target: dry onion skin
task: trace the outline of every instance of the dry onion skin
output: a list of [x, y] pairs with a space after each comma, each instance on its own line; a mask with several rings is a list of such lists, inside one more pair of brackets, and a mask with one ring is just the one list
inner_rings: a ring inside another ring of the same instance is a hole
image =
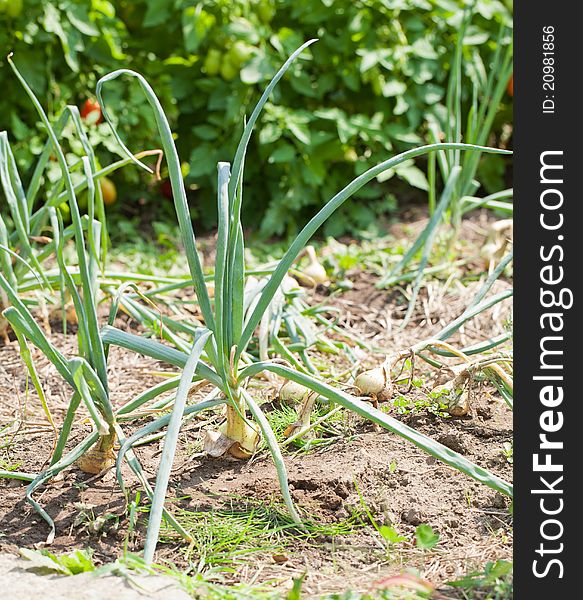
[[318, 396], [316, 393], [306, 390], [301, 403], [297, 408], [298, 418], [295, 422], [288, 426], [284, 432], [284, 436], [287, 438], [297, 433], [301, 430], [307, 429], [310, 425], [311, 415]]
[[480, 255], [485, 259], [487, 263], [499, 261], [513, 242], [513, 219], [503, 219], [492, 224], [485, 243], [480, 251]]
[[100, 442], [99, 442], [87, 452], [79, 457], [79, 458], [76, 462], [77, 466], [84, 472], [90, 474], [97, 475], [111, 468], [115, 465], [115, 454], [112, 447], [106, 448], [100, 447]]
[[214, 458], [218, 458], [227, 455], [237, 459], [244, 460], [249, 459], [255, 451], [259, 440], [259, 435], [255, 429], [245, 423], [244, 430], [241, 435], [241, 441], [236, 441], [226, 435], [226, 427], [224, 426], [218, 431], [206, 430], [203, 445], [204, 453]]
[[467, 415], [470, 411], [470, 404], [469, 391], [467, 388], [467, 382], [469, 375], [466, 371], [462, 371], [459, 375], [443, 384], [435, 387], [432, 391], [432, 396], [437, 399], [446, 406], [446, 409], [449, 414], [456, 417], [461, 417]]
[[455, 417], [461, 417], [466, 415], [470, 412], [470, 408], [469, 391], [466, 390], [457, 398], [455, 402], [451, 403], [448, 407], [449, 414]]

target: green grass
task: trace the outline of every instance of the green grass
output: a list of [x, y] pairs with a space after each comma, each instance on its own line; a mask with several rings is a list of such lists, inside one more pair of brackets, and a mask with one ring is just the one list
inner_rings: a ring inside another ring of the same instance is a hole
[[144, 236], [141, 225], [138, 219], [120, 219], [116, 224], [115, 232], [111, 233], [113, 246], [110, 251], [109, 258], [110, 264], [125, 266], [130, 271], [148, 275], [178, 277], [182, 278], [187, 271], [188, 267], [180, 243], [180, 233], [176, 225], [156, 221], [151, 224], [151, 235]]
[[295, 408], [284, 405], [280, 405], [266, 413], [267, 417], [279, 443], [288, 446], [288, 451], [296, 449], [306, 452], [329, 445], [341, 439], [350, 439], [354, 433], [347, 419], [348, 415], [345, 410], [334, 411], [334, 405], [317, 403], [310, 416], [310, 429], [306, 434], [296, 438], [289, 442], [285, 434], [286, 429], [297, 421], [298, 414]]
[[[172, 510], [177, 521], [192, 538], [191, 544], [182, 546], [182, 554], [200, 573], [216, 567], [228, 568], [256, 554], [279, 554], [322, 543], [322, 539], [328, 541], [340, 536], [349, 536], [364, 526], [360, 514], [356, 512], [349, 518], [331, 524], [321, 523], [306, 519], [301, 527], [291, 519], [284, 506], [275, 502], [267, 503], [257, 500], [252, 501], [238, 496], [230, 496], [222, 498], [226, 505], [219, 509], [191, 510], [176, 505]], [[167, 525], [163, 525], [160, 536], [161, 543], [174, 543], [180, 539], [175, 530]], [[140, 507], [139, 511], [143, 513], [148, 512], [149, 507]]]

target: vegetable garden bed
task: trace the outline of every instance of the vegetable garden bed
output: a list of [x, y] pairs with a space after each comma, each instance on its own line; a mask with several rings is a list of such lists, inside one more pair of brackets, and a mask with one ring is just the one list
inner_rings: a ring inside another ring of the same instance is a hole
[[[441, 463], [405, 441], [343, 410], [299, 446], [291, 443], [284, 452], [292, 496], [299, 512], [308, 520], [307, 532], [293, 526], [282, 504], [275, 470], [263, 447], [250, 461], [202, 457], [203, 430], [222, 421], [218, 413], [189, 421], [182, 430], [172, 472], [167, 505], [196, 539], [190, 547], [169, 527], [163, 527], [156, 562], [170, 562], [180, 568], [197, 563], [207, 579], [228, 584], [269, 584], [268, 589], [281, 594], [306, 572], [302, 587], [308, 597], [342, 591], [348, 586], [361, 592], [384, 586], [381, 582], [410, 568], [450, 598], [456, 593], [443, 585], [491, 562], [511, 559], [512, 526], [508, 499]], [[77, 548], [92, 548], [95, 564], [108, 563], [142, 547], [147, 519], [145, 496], [126, 465], [122, 472], [133, 503], [138, 492], [138, 508], [133, 517], [111, 471], [97, 478], [72, 467], [40, 492], [41, 503], [56, 523], [56, 535], [50, 549], [56, 553]], [[420, 364], [416, 370], [417, 386], [381, 405], [382, 410], [506, 480], [512, 480], [512, 467], [507, 450], [512, 438], [512, 413], [489, 383], [478, 383], [472, 394], [470, 414], [460, 419], [443, 414], [430, 399], [430, 390], [448, 376]], [[401, 293], [376, 290], [374, 278], [359, 265], [346, 272], [353, 288], [335, 295], [323, 285], [308, 292], [310, 304], [322, 303], [341, 310], [348, 331], [380, 346], [405, 348], [440, 330], [442, 324], [454, 319], [477, 291], [479, 282], [458, 285], [432, 280], [406, 329], [388, 331], [382, 319], [403, 317], [407, 305]], [[50, 454], [54, 437], [46, 423], [35, 391], [27, 388], [16, 342], [0, 346], [0, 409], [2, 413], [4, 467], [38, 473]], [[22, 482], [4, 479], [0, 496], [1, 550], [10, 552], [42, 546], [48, 527], [24, 500]], [[176, 369], [120, 348], [111, 348], [109, 375], [112, 403], [122, 405]], [[33, 355], [57, 424], [63, 420], [68, 396], [49, 362], [33, 348]], [[501, 332], [507, 315], [507, 303], [494, 314], [482, 314], [463, 330], [456, 341], [466, 346]], [[278, 385], [265, 380], [255, 383], [254, 393], [277, 433], [289, 417], [277, 400]], [[477, 256], [490, 225], [483, 214], [464, 222], [462, 237]], [[151, 482], [159, 464], [161, 441], [155, 440], [135, 450]], [[427, 524], [440, 538], [435, 548], [422, 550], [415, 542], [416, 529]], [[61, 323], [53, 322], [52, 342], [67, 355], [75, 344], [74, 329], [67, 337], [59, 330]], [[322, 360], [339, 373], [347, 367], [346, 357], [311, 352], [312, 361]], [[86, 415], [79, 414], [70, 444], [80, 441], [90, 428]], [[385, 525], [405, 538], [393, 544], [378, 531]], [[115, 325], [133, 331], [137, 324], [123, 315]], [[421, 228], [422, 222], [399, 226], [400, 233]], [[133, 430], [151, 421], [152, 415], [132, 423]], [[209, 390], [201, 389], [188, 403], [195, 403]], [[376, 360], [365, 354], [362, 369]], [[496, 290], [507, 288], [508, 282], [498, 281]], [[202, 243], [213, 250], [211, 237]]]

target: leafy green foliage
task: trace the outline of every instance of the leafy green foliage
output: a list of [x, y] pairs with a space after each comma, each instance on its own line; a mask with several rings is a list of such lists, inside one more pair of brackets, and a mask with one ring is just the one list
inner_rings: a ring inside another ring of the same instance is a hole
[[[206, 0], [196, 3], [186, 0], [90, 0], [25, 0], [23, 11], [16, 15], [0, 14], [0, 23], [9, 22], [11, 27], [0, 27], [0, 46], [14, 50], [15, 59], [36, 93], [46, 99], [50, 113], [57, 114], [72, 97], [79, 106], [93, 94], [97, 78], [121, 65], [143, 73], [155, 88], [169, 118], [185, 168], [193, 215], [208, 226], [215, 223], [216, 162], [231, 159], [246, 113], [279, 65], [302, 41], [314, 37], [321, 38], [288, 73], [265, 107], [248, 151], [245, 194], [246, 225], [260, 227], [263, 234], [290, 234], [349, 180], [384, 159], [421, 142], [427, 117], [444, 109], [450, 57], [462, 16], [463, 0], [387, 0], [363, 5], [344, 0]], [[395, 207], [395, 194], [411, 185], [423, 191], [428, 188], [422, 165], [409, 160], [381, 176], [356, 195], [365, 201], [344, 206], [325, 226], [326, 233], [336, 235], [347, 230], [365, 229]], [[119, 134], [134, 151], [159, 146], [149, 108], [137, 88], [117, 86], [106, 91]], [[41, 150], [42, 133], [24, 96], [17, 89], [0, 99], [0, 128], [9, 130], [17, 161], [24, 170]], [[509, 7], [498, 1], [478, 0], [464, 46], [465, 61], [474, 69], [487, 70], [500, 22], [509, 20]], [[110, 163], [118, 148], [104, 122], [92, 125], [89, 138], [101, 164]], [[118, 177], [127, 212], [139, 211], [132, 204], [149, 197], [146, 189], [131, 193], [122, 183], [135, 183], [138, 173], [131, 168]], [[491, 162], [484, 168], [484, 184], [491, 188], [500, 177], [500, 163]], [[172, 213], [171, 202], [160, 202], [156, 189], [150, 191], [150, 208], [164, 215]], [[8, 84], [10, 70], [0, 67], [0, 82]], [[466, 111], [472, 98], [464, 97]]]
[[486, 600], [505, 600], [513, 597], [512, 575], [513, 567], [511, 562], [503, 560], [499, 560], [495, 562], [488, 562], [482, 572], [473, 572], [458, 580], [449, 582], [448, 585], [466, 590], [473, 590], [486, 591], [487, 595]]
[[405, 536], [400, 535], [395, 528], [387, 525], [382, 525], [378, 527], [378, 531], [388, 545], [390, 546], [408, 540]]
[[431, 549], [435, 547], [439, 541], [440, 535], [434, 532], [431, 526], [427, 524], [422, 524], [416, 527], [415, 534], [415, 538], [417, 547], [421, 549]]
[[67, 553], [59, 554], [55, 554], [45, 549], [37, 550], [33, 550], [22, 547], [19, 551], [21, 556], [31, 562], [30, 568], [47, 574], [73, 575], [96, 570], [92, 560], [92, 551], [89, 549], [85, 550], [77, 549]]
[[[7, 14], [0, 14], [0, 47], [13, 52], [24, 77], [39, 96], [45, 98], [49, 113], [53, 115], [60, 113], [66, 103], [74, 101], [80, 106], [94, 88], [97, 75], [108, 65], [124, 59], [123, 38], [128, 33], [117, 18], [114, 6], [105, 0], [45, 2], [41, 0], [24, 0], [24, 9], [15, 17], [9, 19]], [[1, 101], [0, 130], [9, 130], [18, 164], [22, 168], [30, 168], [34, 157], [42, 152], [45, 136], [25, 93], [16, 86], [6, 62], [1, 60], [0, 82], [10, 88], [10, 94], [4, 95]], [[104, 124], [94, 124], [89, 133], [91, 145], [101, 151], [102, 156], [111, 156], [117, 150], [108, 127]], [[135, 102], [124, 118], [124, 125], [148, 127]], [[81, 149], [73, 147], [70, 151], [79, 156], [83, 155]], [[59, 170], [55, 168], [51, 176], [58, 178]]]

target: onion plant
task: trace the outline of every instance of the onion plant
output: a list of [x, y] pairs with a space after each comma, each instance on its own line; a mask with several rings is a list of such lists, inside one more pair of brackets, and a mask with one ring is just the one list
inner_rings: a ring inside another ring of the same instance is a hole
[[[384, 172], [407, 160], [436, 151], [477, 151], [504, 154], [508, 151], [456, 142], [432, 144], [413, 149], [388, 159], [359, 176], [338, 193], [313, 217], [292, 242], [249, 309], [245, 312], [245, 284], [244, 243], [241, 215], [245, 153], [255, 124], [265, 103], [278, 82], [304, 49], [317, 40], [310, 40], [295, 51], [277, 73], [265, 90], [246, 123], [232, 163], [219, 162], [217, 188], [218, 230], [214, 276], [214, 298], [209, 295], [188, 207], [179, 159], [167, 118], [153, 89], [141, 75], [128, 69], [121, 69], [104, 76], [97, 84], [97, 95], [105, 117], [128, 156], [132, 156], [115, 131], [103, 94], [105, 85], [121, 76], [131, 77], [139, 83], [152, 110], [166, 159], [178, 221], [193, 284], [204, 323], [190, 327], [196, 332], [195, 341], [187, 351], [170, 347], [158, 341], [122, 331], [110, 325], [103, 328], [101, 334], [104, 344], [114, 344], [182, 368], [182, 375], [171, 383], [177, 388], [171, 415], [163, 417], [135, 433], [123, 443], [118, 456], [118, 465], [140, 438], [164, 426], [168, 426], [152, 503], [145, 547], [145, 560], [151, 562], [155, 551], [169, 478], [189, 389], [194, 384], [211, 384], [218, 394], [212, 405], [223, 402], [226, 412], [226, 422], [223, 430], [211, 439], [236, 457], [248, 457], [254, 452], [260, 433], [268, 446], [275, 464], [284, 501], [293, 519], [300, 525], [301, 519], [291, 498], [282, 452], [263, 410], [254, 397], [251, 379], [266, 372], [301, 384], [316, 394], [346, 408], [410, 441], [430, 454], [481, 482], [505, 494], [512, 494], [511, 485], [448, 448], [371, 406], [366, 402], [332, 386], [312, 373], [302, 372], [280, 359], [256, 360], [248, 351], [249, 345], [296, 258], [327, 218], [365, 184]], [[132, 410], [155, 396], [155, 390], [132, 404]], [[210, 407], [208, 402], [188, 407], [198, 411]]]
[[[453, 56], [446, 97], [446, 110], [441, 119], [433, 115], [429, 119], [429, 136], [435, 142], [443, 135], [448, 139], [480, 145], [484, 145], [492, 135], [494, 123], [513, 68], [513, 54], [512, 31], [502, 23], [495, 41], [496, 49], [490, 63], [484, 66], [477, 50], [473, 49], [471, 61], [465, 66], [463, 59], [465, 36], [473, 15], [472, 5], [466, 11], [457, 40]], [[436, 209], [436, 179], [432, 161], [436, 162], [443, 182], [447, 182], [453, 169], [461, 166], [461, 171], [449, 209], [452, 224], [458, 228], [462, 216], [470, 210], [483, 206], [512, 213], [512, 189], [503, 190], [480, 199], [473, 198], [480, 185], [475, 179], [481, 157], [481, 152], [461, 153], [457, 151], [438, 152], [430, 158], [430, 191], [429, 204], [431, 213]], [[464, 84], [464, 66], [468, 67], [471, 86], [471, 104], [464, 123], [462, 112], [462, 99]]]
[[[52, 233], [51, 243], [59, 269], [59, 278], [62, 289], [67, 291], [72, 299], [78, 319], [77, 339], [78, 349], [76, 356], [68, 358], [49, 340], [45, 331], [39, 326], [27, 304], [22, 300], [15, 271], [3, 260], [0, 275], [0, 288], [9, 306], [3, 310], [3, 317], [8, 321], [18, 340], [22, 355], [50, 422], [55, 426], [44, 398], [44, 394], [28, 350], [28, 341], [39, 348], [71, 389], [71, 397], [67, 411], [46, 470], [37, 474], [26, 473], [0, 472], [2, 477], [16, 477], [30, 482], [26, 494], [27, 499], [51, 527], [48, 539], [50, 543], [55, 531], [53, 520], [32, 496], [37, 488], [76, 461], [84, 471], [96, 473], [108, 467], [113, 459], [113, 446], [116, 438], [123, 444], [123, 432], [118, 425], [116, 413], [123, 412], [125, 407], [115, 410], [110, 400], [107, 376], [107, 347], [101, 339], [96, 302], [99, 280], [102, 234], [102, 224], [95, 216], [95, 207], [97, 171], [90, 151], [81, 159], [88, 199], [88, 215], [84, 220], [79, 210], [76, 187], [71, 176], [72, 167], [68, 165], [57, 135], [37, 98], [9, 58], [10, 64], [33, 103], [48, 134], [51, 151], [55, 155], [61, 171], [64, 195], [58, 197], [58, 204], [43, 207]], [[81, 402], [85, 405], [93, 424], [93, 432], [66, 454], [65, 449], [70, 437], [74, 419]], [[59, 205], [66, 200], [72, 220], [70, 237], [74, 244], [77, 263], [75, 278], [66, 262], [64, 254], [65, 232]], [[146, 489], [150, 490], [148, 482], [132, 453], [128, 453], [128, 462]], [[18, 255], [18, 261], [32, 269], [33, 253], [26, 255], [27, 260], [14, 252], [10, 253], [5, 245], [1, 254]], [[22, 186], [16, 185], [20, 208], [24, 209]], [[26, 240], [28, 226], [19, 227], [17, 234]], [[168, 519], [181, 532], [181, 527], [167, 514]], [[10, 173], [14, 186], [15, 177], [13, 169]], [[28, 213], [18, 213], [24, 219]], [[41, 221], [44, 215], [36, 217]], [[148, 400], [148, 392], [143, 397]]]
[[[20, 348], [21, 355], [40, 400], [45, 416], [57, 435], [57, 428], [49, 407], [28, 346], [29, 341], [40, 347], [59, 368], [65, 368], [67, 361], [49, 342], [43, 330], [36, 324], [30, 309], [42, 308], [45, 328], [50, 316], [45, 311], [47, 302], [61, 308], [65, 333], [72, 309], [75, 321], [80, 321], [78, 332], [80, 358], [98, 369], [103, 393], [106, 388], [105, 370], [101, 359], [95, 302], [89, 304], [89, 297], [96, 298], [98, 287], [113, 283], [118, 286], [121, 275], [104, 272], [108, 240], [104, 204], [98, 180], [133, 162], [131, 158], [123, 158], [103, 168], [99, 167], [77, 107], [68, 104], [50, 129], [50, 136], [40, 153], [27, 185], [23, 183], [6, 132], [0, 132], [0, 190], [3, 194], [6, 208], [0, 215], [0, 335], [8, 340], [8, 328], [11, 324]], [[62, 149], [56, 150], [57, 141], [67, 126], [72, 126], [85, 156], [67, 164]], [[52, 462], [58, 462], [69, 434], [72, 416], [82, 396], [76, 394], [71, 401], [73, 408], [55, 445]], [[9, 56], [8, 62], [34, 104], [45, 126], [48, 121], [38, 101]], [[78, 267], [65, 267], [63, 252], [66, 243], [75, 240], [78, 258]], [[62, 176], [53, 183], [46, 173], [51, 157], [57, 157]], [[83, 369], [75, 365], [76, 376], [70, 368], [65, 379], [70, 383], [82, 376]], [[81, 214], [76, 198], [83, 192], [87, 197], [86, 214]], [[61, 216], [61, 210], [71, 217], [72, 223], [64, 228]], [[160, 149], [138, 153], [140, 158], [156, 154], [161, 159]], [[88, 243], [86, 260], [82, 257], [84, 237]], [[81, 294], [72, 290], [81, 285]], [[91, 405], [94, 416], [100, 411]]]
[[[253, 337], [248, 349], [249, 353], [264, 360], [273, 354], [280, 355], [300, 370], [316, 373], [317, 369], [310, 357], [309, 350], [314, 349], [331, 354], [344, 354], [352, 361], [358, 361], [350, 343], [371, 352], [382, 353], [384, 349], [374, 347], [338, 326], [338, 309], [323, 303], [311, 307], [306, 300], [305, 291], [294, 278], [286, 276], [261, 319], [257, 335]], [[189, 280], [167, 286], [163, 286], [144, 292], [138, 292], [133, 286], [120, 296], [120, 304], [125, 312], [158, 337], [163, 338], [179, 349], [187, 349], [189, 340], [197, 333], [193, 323], [187, 324], [193, 314], [180, 309], [180, 300], [167, 297], [166, 290], [183, 289], [192, 285]], [[246, 274], [243, 296], [243, 310], [244, 318], [251, 314], [272, 270], [267, 266], [262, 269], [252, 271]], [[173, 315], [160, 314], [159, 305], [168, 306]], [[335, 337], [329, 336], [332, 331]]]
[[[452, 226], [451, 233], [452, 240], [457, 235], [462, 216], [473, 209], [485, 207], [511, 215], [513, 190], [508, 189], [480, 198], [474, 196], [481, 185], [475, 179], [482, 151], [463, 152], [458, 149], [444, 149], [430, 155], [428, 160], [429, 190], [428, 196], [430, 216], [429, 222], [399, 262], [383, 276], [376, 286], [383, 288], [408, 279], [405, 270], [417, 255], [421, 253], [419, 265], [415, 267], [409, 306], [403, 324], [407, 323], [412, 313], [426, 270], [440, 225], [446, 221]], [[471, 64], [471, 103], [464, 130], [462, 111], [462, 95], [464, 38], [473, 14], [473, 5], [466, 10], [461, 26], [453, 56], [446, 97], [446, 109], [441, 120], [434, 115], [429, 118], [428, 128], [430, 140], [436, 144], [443, 136], [449, 140], [482, 146], [486, 144], [492, 133], [493, 124], [513, 68], [512, 60], [513, 48], [510, 29], [506, 25], [501, 25], [496, 41], [496, 49], [489, 65], [485, 68], [476, 49]], [[437, 194], [437, 171], [445, 185], [441, 194]]]
[[[430, 338], [415, 344], [405, 352], [398, 353], [396, 359], [416, 355], [433, 366], [441, 369], [447, 367], [453, 369], [455, 377], [450, 382], [455, 389], [456, 380], [466, 382], [478, 371], [483, 371], [496, 388], [509, 407], [513, 408], [512, 354], [508, 352], [488, 353], [508, 341], [512, 336], [510, 329], [492, 338], [463, 349], [454, 348], [447, 340], [454, 334], [469, 320], [501, 302], [508, 300], [513, 296], [513, 289], [506, 289], [488, 297], [488, 293], [513, 258], [513, 253], [509, 252], [499, 263], [486, 280], [470, 303], [459, 317], [444, 327], [441, 331]], [[452, 368], [436, 359], [435, 356], [462, 359], [462, 364]], [[428, 356], [428, 352], [434, 356]]]
[[[57, 252], [58, 239], [49, 236], [53, 225], [51, 218], [59, 207], [67, 211], [69, 195], [65, 178], [61, 177], [54, 182], [47, 175], [47, 168], [55, 154], [53, 141], [49, 139], [40, 153], [32, 172], [28, 185], [24, 185], [11, 149], [7, 132], [0, 131], [0, 189], [3, 194], [7, 210], [0, 215], [0, 264], [2, 272], [10, 283], [20, 294], [24, 302], [30, 306], [38, 303], [30, 292], [43, 292], [43, 299], [55, 303], [53, 291], [63, 289], [63, 281], [60, 268], [52, 269]], [[85, 156], [65, 164], [76, 196], [83, 192], [89, 196], [86, 214], [80, 216], [79, 226], [89, 235], [94, 220], [99, 222], [99, 273], [103, 273], [108, 245], [108, 238], [104, 204], [99, 181], [119, 169], [133, 163], [131, 158], [123, 158], [103, 168], [99, 168], [78, 109], [75, 105], [67, 105], [51, 128], [57, 140], [68, 126], [72, 126]], [[62, 230], [63, 244], [74, 238], [77, 229], [71, 212], [72, 224]], [[9, 57], [9, 62], [16, 75], [37, 107], [38, 101]], [[5, 292], [0, 292], [0, 310], [9, 305]], [[160, 150], [149, 150], [137, 154], [141, 158], [154, 154], [161, 156]], [[81, 273], [72, 271], [72, 275], [77, 282], [81, 279]]]

